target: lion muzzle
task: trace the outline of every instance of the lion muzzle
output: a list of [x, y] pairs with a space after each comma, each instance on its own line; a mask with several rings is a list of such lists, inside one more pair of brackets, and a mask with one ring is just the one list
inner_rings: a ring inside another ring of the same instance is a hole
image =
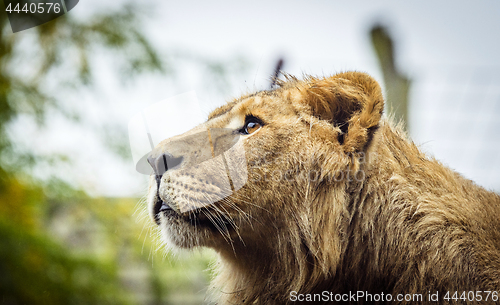
[[156, 214], [172, 209], [180, 214], [206, 207], [229, 196], [240, 188], [246, 183], [248, 174], [244, 148], [240, 135], [231, 129], [221, 128], [216, 128], [194, 133], [189, 133], [165, 140], [158, 144], [146, 159], [153, 169], [157, 185], [157, 200], [154, 210]]

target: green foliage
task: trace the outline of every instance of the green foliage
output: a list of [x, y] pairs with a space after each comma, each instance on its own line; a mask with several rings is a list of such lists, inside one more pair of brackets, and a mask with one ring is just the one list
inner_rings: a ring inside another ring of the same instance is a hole
[[7, 163], [3, 160], [6, 155], [11, 159], [10, 166], [18, 170], [20, 166], [31, 166], [26, 160], [36, 156], [24, 151], [17, 150], [13, 152], [12, 143], [6, 132], [6, 127], [16, 118], [23, 115], [33, 118], [40, 124], [44, 124], [46, 112], [50, 109], [55, 110], [70, 118], [78, 118], [79, 114], [66, 105], [57, 95], [61, 89], [76, 91], [84, 85], [92, 85], [93, 75], [92, 59], [98, 54], [106, 54], [113, 58], [114, 67], [120, 77], [125, 78], [133, 76], [140, 72], [155, 71], [164, 72], [164, 64], [146, 37], [141, 31], [141, 19], [136, 13], [137, 8], [127, 4], [122, 9], [94, 15], [88, 20], [80, 21], [67, 14], [40, 26], [12, 35], [6, 12], [0, 9], [0, 163], [4, 170]]
[[[211, 256], [199, 253], [189, 257], [172, 257], [166, 251], [158, 250], [157, 229], [145, 215], [139, 216], [145, 209], [132, 198], [92, 198], [59, 180], [48, 181], [43, 184], [22, 183], [10, 177], [4, 184], [4, 188], [0, 195], [0, 280], [0, 304], [196, 304], [200, 304], [208, 281], [208, 274], [199, 272], [208, 267]], [[186, 298], [191, 296], [191, 303]]]
[[8, 220], [1, 216], [0, 221], [0, 280], [0, 298], [3, 304], [59, 304], [63, 305], [70, 304], [127, 304], [127, 292], [116, 284], [118, 280], [116, 266], [110, 262], [105, 263], [97, 261], [92, 257], [81, 257], [70, 254], [67, 250], [44, 235], [37, 232], [31, 232]]
[[[36, 181], [23, 171], [42, 161], [37, 153], [19, 148], [7, 132], [9, 124], [21, 116], [28, 117], [41, 125], [45, 122], [47, 110], [55, 110], [72, 120], [78, 117], [57, 95], [57, 87], [76, 92], [80, 88], [92, 85], [93, 71], [92, 60], [95, 55], [104, 53], [113, 56], [113, 67], [119, 76], [125, 79], [143, 72], [154, 71], [165, 72], [165, 65], [141, 30], [138, 9], [129, 5], [119, 10], [95, 15], [87, 20], [77, 20], [68, 14], [38, 27], [15, 34], [11, 32], [6, 13], [0, 9], [0, 304], [166, 304], [179, 291], [192, 295], [206, 286], [207, 278], [192, 270], [206, 269], [208, 262], [207, 256], [199, 256], [182, 264], [171, 262], [164, 252], [156, 251], [155, 230], [152, 226], [137, 222], [134, 213], [137, 199], [120, 199], [92, 198], [61, 180]], [[51, 156], [43, 162], [51, 163], [65, 156]]]
[[[4, 179], [0, 196], [0, 304], [129, 304], [129, 294], [120, 284], [116, 266], [113, 261], [83, 253], [78, 253], [68, 250], [60, 243], [48, 236], [51, 232], [47, 230], [50, 204], [46, 192], [39, 186], [33, 185], [26, 182], [22, 183], [13, 177]], [[68, 187], [59, 189], [58, 196], [65, 192], [68, 196]], [[78, 198], [74, 190], [72, 198]]]

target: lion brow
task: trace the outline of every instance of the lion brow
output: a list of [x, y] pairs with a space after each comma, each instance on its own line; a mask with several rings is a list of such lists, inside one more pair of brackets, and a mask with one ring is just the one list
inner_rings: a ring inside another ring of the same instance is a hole
[[277, 91], [281, 88], [275, 88], [273, 89], [267, 90], [263, 90], [252, 93], [241, 97], [217, 108], [209, 114], [208, 119], [209, 120], [219, 117], [229, 112], [234, 106], [240, 102], [249, 98], [255, 97], [258, 96], [275, 96]]
[[233, 100], [235, 101], [228, 102], [228, 103], [217, 108], [209, 114], [208, 119], [209, 120], [219, 117], [225, 114], [231, 110], [240, 100]]

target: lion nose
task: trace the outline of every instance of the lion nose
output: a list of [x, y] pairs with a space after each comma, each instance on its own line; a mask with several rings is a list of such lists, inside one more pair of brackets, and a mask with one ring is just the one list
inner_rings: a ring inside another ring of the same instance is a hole
[[149, 164], [150, 164], [154, 171], [157, 176], [162, 176], [166, 171], [175, 167], [182, 163], [183, 159], [182, 155], [179, 157], [175, 157], [168, 153], [164, 153], [159, 156], [149, 156], [147, 159]]

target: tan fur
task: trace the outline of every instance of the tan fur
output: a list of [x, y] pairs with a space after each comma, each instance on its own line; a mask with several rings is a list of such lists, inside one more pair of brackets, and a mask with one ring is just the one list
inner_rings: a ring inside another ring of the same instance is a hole
[[[289, 300], [292, 291], [303, 294], [329, 292], [342, 294], [359, 291], [371, 293], [409, 294], [420, 293], [426, 296], [439, 290], [440, 304], [446, 291], [500, 291], [500, 197], [478, 186], [424, 154], [394, 125], [382, 118], [383, 98], [379, 85], [368, 74], [348, 72], [321, 79], [309, 77], [301, 81], [289, 76], [277, 89], [245, 96], [215, 110], [203, 126], [208, 129], [226, 126], [236, 116], [254, 115], [265, 123], [256, 133], [242, 138], [248, 166], [248, 181], [243, 187], [227, 197], [208, 206], [176, 216], [160, 215], [161, 227], [168, 242], [183, 248], [208, 246], [220, 253], [219, 272], [213, 284], [219, 295], [219, 304], [297, 304]], [[183, 186], [175, 186], [176, 169], [163, 173], [159, 194], [162, 200], [176, 206], [186, 199], [168, 197], [174, 192], [195, 195], [188, 182]], [[192, 218], [207, 218], [216, 224], [218, 219], [225, 219], [214, 227], [194, 226]], [[171, 140], [166, 140], [152, 152], [157, 155], [174, 148]], [[157, 186], [152, 179], [150, 205], [152, 210], [157, 199]], [[193, 153], [184, 149], [175, 153], [187, 155]], [[196, 177], [203, 169], [193, 170], [189, 172]]]

